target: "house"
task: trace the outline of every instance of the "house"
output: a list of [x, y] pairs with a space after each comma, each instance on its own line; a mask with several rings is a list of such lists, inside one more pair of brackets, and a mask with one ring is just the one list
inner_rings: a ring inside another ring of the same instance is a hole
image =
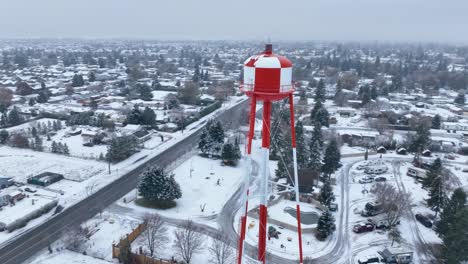
[[3, 189], [8, 187], [14, 184], [14, 182], [12, 178], [6, 178], [0, 177], [0, 189]]
[[394, 263], [407, 264], [412, 263], [413, 259], [413, 252], [407, 251], [405, 250], [392, 248], [391, 250], [387, 248], [383, 249], [385, 250], [379, 251], [378, 250], [379, 255], [381, 255], [384, 260], [385, 263]]
[[37, 175], [29, 178], [27, 179], [27, 183], [42, 186], [47, 186], [64, 179], [63, 175], [56, 173], [48, 172], [44, 172], [42, 173]]
[[18, 190], [14, 190], [16, 191], [13, 191], [8, 194], [9, 198], [9, 202], [13, 204], [18, 201], [20, 201], [26, 197], [24, 193]]
[[86, 131], [82, 131], [81, 135], [83, 139], [84, 142], [86, 143], [93, 142], [94, 138], [96, 137], [98, 133], [96, 131], [84, 130]]
[[441, 125], [441, 129], [447, 130], [464, 131], [468, 131], [468, 123], [456, 122], [443, 122]]

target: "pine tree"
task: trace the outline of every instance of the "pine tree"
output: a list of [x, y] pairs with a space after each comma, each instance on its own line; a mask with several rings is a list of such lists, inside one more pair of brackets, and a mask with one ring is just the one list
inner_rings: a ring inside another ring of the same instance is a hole
[[331, 140], [325, 151], [323, 162], [322, 172], [329, 176], [337, 170], [340, 166], [341, 155], [336, 140]]
[[439, 114], [437, 114], [433, 117], [432, 122], [432, 128], [435, 129], [440, 129], [441, 125], [441, 118]]
[[20, 115], [18, 110], [15, 106], [8, 114], [8, 120], [9, 124], [13, 125], [17, 125], [21, 123], [23, 120], [23, 119]]
[[320, 239], [324, 239], [328, 237], [330, 235], [336, 230], [335, 219], [331, 213], [328, 210], [323, 212], [321, 216], [319, 217], [317, 225], [317, 229], [318, 233], [317, 234]]
[[80, 87], [84, 85], [84, 80], [82, 76], [83, 75], [76, 74], [73, 76], [72, 83], [72, 87]]
[[221, 157], [223, 161], [225, 164], [234, 165], [240, 157], [237, 156], [234, 147], [231, 143], [226, 143], [228, 144], [224, 144], [222, 151]]
[[126, 121], [127, 124], [141, 124], [143, 119], [142, 114], [139, 109], [137, 105], [135, 105], [131, 112], [127, 114]]
[[169, 174], [165, 172], [162, 168], [156, 167], [150, 167], [140, 175], [141, 179], [138, 187], [139, 195], [143, 196], [145, 200], [149, 201], [158, 202], [170, 202], [176, 199], [181, 198], [182, 194], [179, 184], [175, 180], [173, 174]]
[[38, 135], [36, 127], [33, 126], [31, 130], [31, 134], [33, 137], [37, 137], [37, 133]]
[[58, 153], [58, 145], [56, 141], [53, 141], [51, 147], [51, 152], [54, 153]]
[[41, 138], [37, 136], [36, 136], [34, 140], [33, 150], [34, 149], [36, 151], [43, 151], [43, 142]]
[[6, 130], [1, 130], [0, 133], [0, 144], [5, 144], [7, 141], [9, 137], [9, 132]]
[[315, 142], [317, 142], [319, 147], [320, 147], [320, 151], [323, 146], [323, 139], [321, 125], [318, 123], [314, 123], [314, 128], [312, 133], [311, 142], [312, 142], [311, 145], [315, 144]]
[[314, 98], [316, 105], [318, 102], [323, 103], [324, 103], [325, 99], [325, 85], [323, 79], [320, 79], [318, 83], [317, 87], [315, 91], [315, 95]]
[[62, 143], [60, 141], [57, 146], [57, 153], [62, 154], [64, 153], [64, 147]]
[[427, 189], [428, 188], [430, 187], [435, 178], [439, 177], [441, 175], [442, 171], [442, 163], [440, 158], [437, 158], [431, 165], [429, 169], [426, 174], [426, 176], [422, 182], [423, 188]]
[[150, 101], [153, 97], [153, 95], [151, 89], [148, 85], [139, 85], [138, 89], [140, 94], [140, 99], [147, 101]]
[[70, 154], [68, 145], [66, 143], [63, 145], [62, 152], [63, 154], [68, 155]]
[[304, 168], [307, 166], [307, 162], [308, 152], [306, 146], [306, 142], [304, 136], [304, 129], [303, 125], [301, 121], [297, 121], [295, 129], [296, 135], [296, 141], [297, 163], [299, 168]]
[[319, 194], [319, 200], [321, 204], [328, 207], [332, 201], [332, 200], [334, 197], [333, 189], [328, 179], [327, 178], [324, 182]]
[[454, 98], [454, 103], [458, 104], [459, 105], [464, 105], [466, 101], [465, 94], [463, 93], [459, 93], [455, 99]]
[[454, 191], [450, 199], [443, 208], [442, 212], [440, 214], [440, 221], [436, 222], [436, 231], [441, 238], [443, 239], [447, 234], [450, 230], [450, 226], [452, 226], [454, 222], [454, 218], [456, 213], [464, 208], [467, 201], [467, 195], [462, 188], [458, 188], [454, 190]]
[[142, 124], [146, 125], [151, 126], [155, 125], [156, 121], [156, 115], [154, 111], [151, 108], [147, 107], [146, 106], [142, 114]]
[[440, 210], [446, 203], [448, 199], [447, 197], [446, 188], [446, 181], [443, 170], [442, 168], [440, 173], [436, 175], [428, 175], [428, 177], [426, 177], [432, 180], [431, 182], [426, 182], [430, 185], [428, 186], [429, 192], [429, 197], [426, 201], [428, 205], [432, 210], [436, 212], [436, 216]]
[[431, 141], [429, 127], [422, 123], [418, 125], [416, 132], [416, 134], [413, 139], [410, 145], [409, 150], [412, 152], [420, 153], [426, 148], [427, 148]]
[[94, 82], [96, 81], [96, 77], [94, 72], [92, 71], [91, 70], [88, 74], [88, 81], [90, 82]]
[[45, 103], [47, 102], [49, 98], [47, 92], [45, 91], [40, 91], [38, 96], [37, 98], [37, 102], [40, 103]]
[[443, 244], [442, 253], [445, 263], [464, 263], [464, 261], [468, 261], [468, 251], [467, 247], [468, 243], [468, 236], [467, 232], [468, 220], [468, 207], [465, 206], [464, 208], [455, 213], [451, 224], [448, 228], [447, 232], [443, 239]]
[[308, 168], [309, 168], [317, 172], [320, 172], [322, 168], [322, 160], [321, 149], [319, 141], [311, 141], [311, 145], [309, 150], [310, 154], [310, 160], [309, 158]]

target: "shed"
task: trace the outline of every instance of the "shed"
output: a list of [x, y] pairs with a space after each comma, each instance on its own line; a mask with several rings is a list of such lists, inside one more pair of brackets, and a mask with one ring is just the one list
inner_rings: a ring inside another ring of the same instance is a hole
[[63, 175], [56, 173], [49, 172], [45, 172], [38, 175], [28, 178], [27, 182], [30, 184], [32, 184], [42, 186], [47, 186], [54, 183], [64, 179]]

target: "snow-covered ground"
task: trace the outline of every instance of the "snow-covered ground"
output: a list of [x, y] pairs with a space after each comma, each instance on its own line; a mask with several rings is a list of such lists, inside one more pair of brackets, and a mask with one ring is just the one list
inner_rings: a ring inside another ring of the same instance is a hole
[[[154, 149], [144, 149], [125, 160], [117, 164], [112, 165], [110, 175], [108, 172], [106, 163], [93, 160], [89, 160], [42, 152], [36, 152], [29, 150], [12, 148], [4, 146], [0, 147], [0, 175], [7, 177], [13, 177], [15, 181], [21, 182], [25, 182], [28, 177], [47, 171], [59, 173], [64, 175], [65, 179], [51, 185], [47, 187], [56, 192], [63, 192], [63, 195], [59, 195], [59, 204], [65, 207], [69, 207], [100, 189], [170, 147], [191, 134], [207, 120], [216, 116], [222, 111], [233, 106], [238, 104], [246, 99], [246, 97], [233, 97], [228, 101], [221, 108], [206, 116], [202, 119], [189, 125], [184, 132], [180, 131], [172, 133], [168, 140]], [[11, 233], [0, 232], [0, 243], [7, 243], [8, 240], [21, 233], [42, 223], [53, 216], [50, 213], [29, 222], [27, 226]], [[232, 179], [220, 174], [217, 177], [224, 178], [227, 183]], [[195, 211], [198, 204], [191, 208]], [[218, 202], [214, 207], [219, 206]]]
[[[182, 197], [177, 200], [177, 207], [165, 210], [156, 210], [160, 214], [174, 218], [185, 219], [204, 217], [218, 214], [225, 203], [237, 189], [243, 178], [243, 172], [244, 162], [242, 159], [236, 167], [223, 166], [220, 160], [216, 160], [194, 155], [184, 162], [173, 171], [176, 181], [181, 185]], [[142, 212], [154, 211], [154, 209], [150, 209], [139, 206], [133, 201], [127, 204], [119, 200], [119, 205], [129, 207], [135, 210]], [[134, 197], [135, 193], [133, 190], [127, 197]], [[200, 211], [204, 206], [204, 212]]]

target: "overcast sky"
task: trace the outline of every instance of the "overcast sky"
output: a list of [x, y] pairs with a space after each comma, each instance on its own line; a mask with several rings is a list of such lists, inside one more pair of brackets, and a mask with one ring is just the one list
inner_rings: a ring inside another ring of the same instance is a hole
[[110, 38], [116, 37], [162, 39], [205, 39], [266, 40], [269, 36], [273, 41], [288, 40], [316, 40], [401, 41], [424, 42], [430, 41], [468, 44], [468, 0], [280, 0], [151, 0], [0, 0], [0, 38], [54, 37], [64, 37]]

